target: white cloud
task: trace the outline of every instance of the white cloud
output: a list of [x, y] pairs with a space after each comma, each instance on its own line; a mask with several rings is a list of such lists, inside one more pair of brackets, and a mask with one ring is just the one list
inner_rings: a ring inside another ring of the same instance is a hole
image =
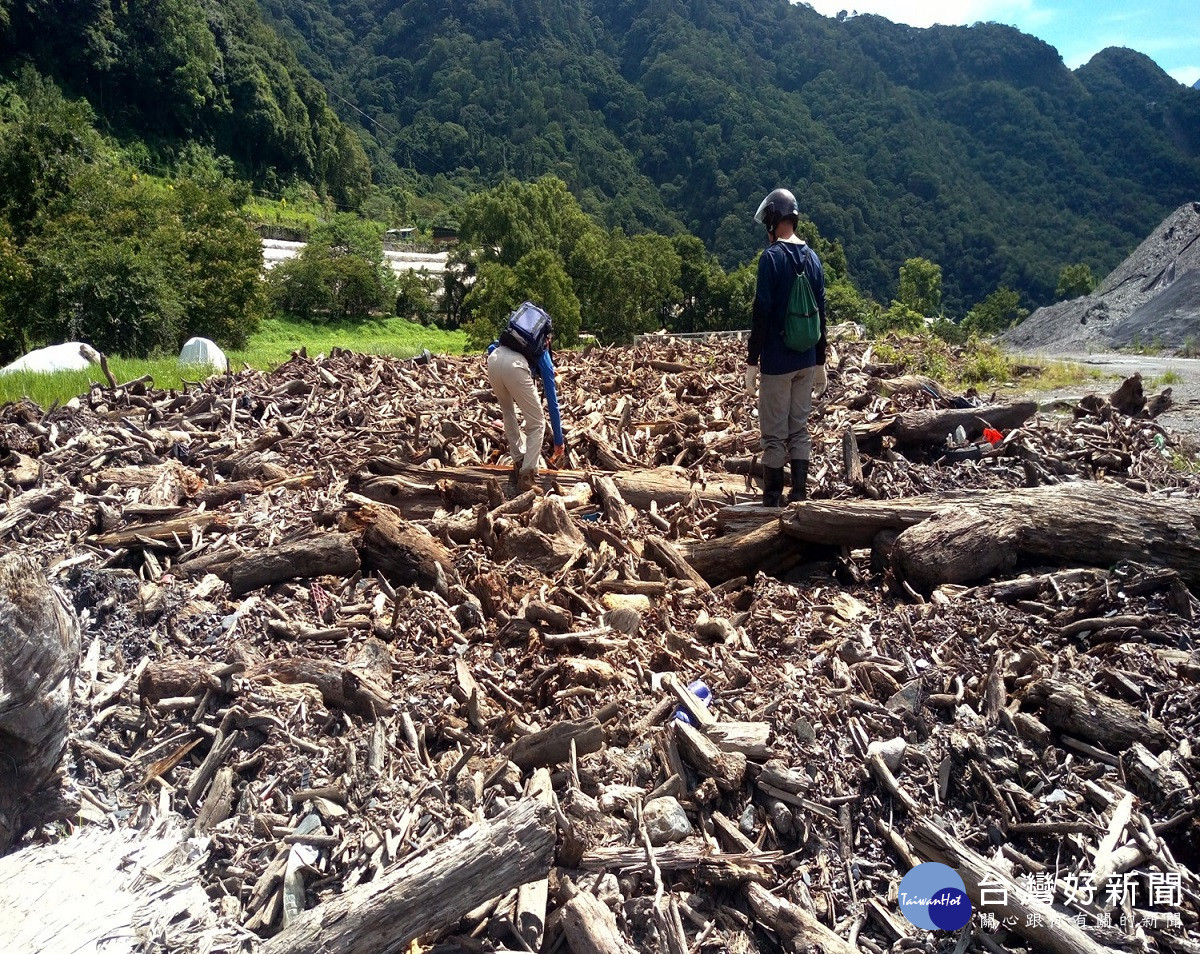
[[1200, 66], [1186, 66], [1171, 70], [1170, 75], [1179, 82], [1190, 87], [1197, 83], [1200, 78]]

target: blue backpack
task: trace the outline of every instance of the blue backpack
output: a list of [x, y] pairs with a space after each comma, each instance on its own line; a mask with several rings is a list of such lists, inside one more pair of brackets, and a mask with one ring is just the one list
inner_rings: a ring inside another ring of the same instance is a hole
[[510, 316], [506, 327], [499, 337], [499, 343], [524, 355], [532, 368], [548, 348], [547, 339], [552, 330], [552, 318], [546, 311], [530, 301], [524, 301]]

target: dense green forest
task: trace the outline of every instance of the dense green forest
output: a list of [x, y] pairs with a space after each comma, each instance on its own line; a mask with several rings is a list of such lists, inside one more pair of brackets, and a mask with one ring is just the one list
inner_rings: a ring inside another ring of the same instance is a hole
[[782, 0], [262, 0], [259, 4], [333, 96], [345, 120], [361, 128], [378, 175], [468, 189], [509, 176], [529, 180], [549, 172], [565, 180], [586, 211], [610, 225], [669, 233], [681, 228], [701, 238], [727, 269], [750, 259], [760, 239], [748, 218], [761, 195], [778, 184], [791, 186], [820, 233], [843, 244], [855, 284], [883, 302], [895, 294], [899, 264], [916, 255], [942, 264], [945, 308], [958, 316], [1002, 284], [1018, 290], [1027, 306], [1051, 302], [1060, 268], [1081, 261], [1103, 276], [1180, 203], [1200, 196], [1200, 98], [1139, 53], [1111, 48], [1072, 73], [1048, 44], [997, 23], [915, 30], [871, 15], [830, 19]]
[[232, 160], [240, 174], [269, 190], [298, 178], [343, 205], [356, 205], [364, 198], [372, 174], [360, 140], [331, 110], [325, 90], [299, 63], [292, 48], [265, 22], [251, 0], [0, 0], [0, 70], [11, 77], [25, 64], [56, 81], [68, 95], [85, 96], [104, 128], [127, 141], [139, 143], [143, 165], [168, 163], [190, 143], [201, 143]]
[[[1200, 195], [1200, 93], [1178, 84], [1140, 53], [1110, 48], [1073, 73], [1047, 44], [998, 24], [916, 30], [873, 16], [826, 18], [786, 0], [18, 0], [0, 0], [0, 196], [1, 323], [45, 339], [79, 326], [90, 310], [104, 314], [112, 343], [121, 344], [113, 313], [156, 315], [135, 347], [165, 348], [196, 324], [237, 336], [269, 306], [313, 314], [389, 307], [396, 291], [378, 271], [378, 251], [335, 212], [456, 225], [464, 240], [460, 264], [477, 285], [448, 288], [446, 316], [484, 335], [510, 295], [541, 288], [586, 327], [614, 340], [659, 322], [682, 330], [744, 323], [747, 270], [763, 240], [750, 215], [763, 193], [782, 183], [798, 193], [808, 233], [831, 267], [838, 313], [884, 327], [944, 315], [988, 331], [1065, 292], [1064, 270], [1103, 276], [1173, 208]], [[307, 261], [274, 277], [274, 289], [252, 288], [246, 268], [254, 257], [245, 202], [251, 190], [267, 196], [302, 191], [324, 204], [329, 221]], [[395, 309], [429, 317], [427, 289], [400, 288]], [[186, 256], [195, 284], [172, 288], [169, 254]], [[119, 294], [113, 261], [123, 265], [142, 297]], [[213, 291], [221, 273], [242, 283], [223, 300]], [[367, 271], [337, 251], [370, 248]], [[105, 234], [119, 247], [91, 248], [84, 234]], [[216, 317], [235, 302], [250, 319]], [[616, 281], [628, 290], [619, 301], [605, 293]]]

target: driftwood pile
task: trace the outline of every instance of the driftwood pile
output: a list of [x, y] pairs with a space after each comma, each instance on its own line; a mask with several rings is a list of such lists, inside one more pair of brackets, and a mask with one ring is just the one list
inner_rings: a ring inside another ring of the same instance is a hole
[[[1, 950], [71, 951], [104, 937], [130, 950], [301, 951], [1179, 951], [1200, 951], [1200, 764], [1192, 747], [1200, 711], [1200, 653], [1196, 653], [1200, 486], [1145, 400], [1136, 418], [1105, 397], [1083, 402], [1071, 415], [1038, 414], [1036, 404], [967, 399], [874, 363], [866, 344], [841, 341], [828, 394], [817, 403], [812, 500], [777, 512], [757, 507], [757, 428], [734, 348], [674, 342], [557, 356], [570, 469], [545, 473], [535, 491], [508, 500], [502, 430], [480, 358], [387, 359], [340, 352], [161, 393], [140, 382], [101, 389], [48, 413], [27, 404], [0, 407], [0, 847]], [[916, 863], [937, 860], [958, 869], [976, 912], [963, 932], [930, 934], [913, 926], [896, 903], [899, 880]], [[47, 883], [59, 886], [56, 916], [44, 911]]]

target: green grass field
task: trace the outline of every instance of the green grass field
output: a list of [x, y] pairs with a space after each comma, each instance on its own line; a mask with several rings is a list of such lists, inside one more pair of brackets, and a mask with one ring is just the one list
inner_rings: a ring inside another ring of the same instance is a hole
[[[365, 353], [409, 357], [427, 349], [435, 353], [462, 354], [467, 338], [462, 331], [449, 332], [393, 318], [364, 322], [336, 322], [313, 324], [275, 319], [265, 321], [243, 350], [226, 351], [235, 372], [245, 366], [268, 371], [288, 360], [294, 351], [304, 347], [311, 358], [336, 346]], [[93, 383], [105, 383], [99, 366], [84, 371], [37, 374], [18, 372], [0, 376], [0, 404], [28, 399], [45, 408], [56, 402], [60, 404], [89, 391]], [[109, 364], [115, 378], [122, 384], [149, 374], [155, 387], [166, 389], [182, 388], [185, 380], [196, 380], [180, 368], [174, 355], [161, 358], [133, 359], [110, 357]]]

